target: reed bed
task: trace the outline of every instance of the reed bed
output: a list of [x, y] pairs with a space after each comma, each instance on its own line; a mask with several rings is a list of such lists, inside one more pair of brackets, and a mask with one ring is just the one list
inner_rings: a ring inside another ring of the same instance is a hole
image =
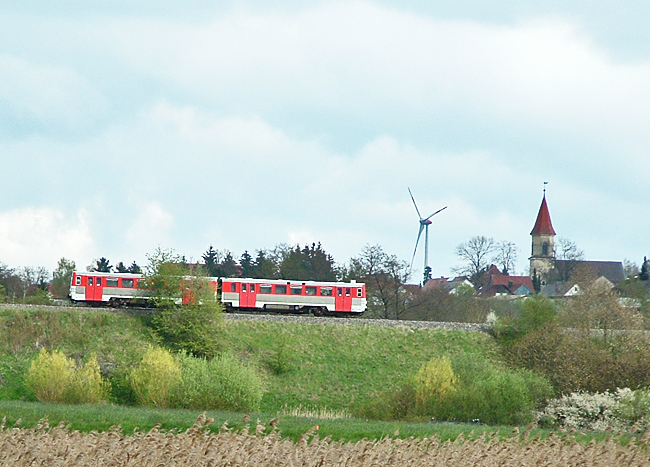
[[611, 437], [604, 441], [585, 444], [576, 442], [570, 433], [563, 436], [552, 435], [545, 439], [531, 438], [525, 433], [500, 440], [497, 434], [486, 435], [472, 440], [460, 437], [453, 441], [442, 442], [436, 438], [411, 439], [386, 438], [379, 440], [364, 440], [353, 443], [318, 438], [316, 427], [303, 435], [296, 443], [280, 437], [276, 431], [259, 424], [252, 430], [233, 431], [224, 426], [217, 434], [206, 429], [212, 420], [200, 417], [193, 427], [184, 432], [166, 432], [158, 429], [126, 435], [117, 427], [105, 432], [84, 433], [73, 431], [62, 425], [51, 427], [45, 422], [28, 429], [0, 426], [0, 465], [7, 466], [47, 465], [54, 466], [312, 466], [490, 466], [585, 466], [647, 466], [650, 462], [650, 453], [647, 448], [650, 436], [621, 445]]

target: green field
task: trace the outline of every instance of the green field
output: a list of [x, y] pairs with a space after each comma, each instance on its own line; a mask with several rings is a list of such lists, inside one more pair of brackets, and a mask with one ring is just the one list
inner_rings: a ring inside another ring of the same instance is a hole
[[[499, 365], [495, 343], [484, 333], [360, 325], [326, 324], [319, 325], [261, 321], [225, 321], [219, 340], [223, 351], [237, 356], [242, 362], [255, 368], [261, 377], [264, 391], [259, 412], [251, 415], [253, 421], [258, 418], [264, 422], [278, 416], [284, 425], [283, 434], [295, 437], [317, 423], [332, 436], [354, 439], [392, 435], [398, 428], [402, 435], [424, 436], [434, 431], [452, 439], [460, 432], [481, 431], [489, 429], [480, 425], [381, 422], [352, 419], [351, 415], [359, 405], [380, 395], [397, 391], [424, 363], [437, 356], [461, 356], [479, 367], [487, 363]], [[46, 415], [52, 424], [64, 420], [81, 430], [105, 429], [118, 424], [128, 431], [137, 427], [145, 429], [161, 422], [166, 429], [190, 427], [200, 412], [129, 407], [134, 402], [123, 398], [123, 389], [114, 385], [112, 404], [100, 406], [72, 406], [38, 403], [24, 384], [24, 377], [32, 360], [42, 348], [61, 351], [80, 362], [90, 354], [96, 354], [102, 370], [108, 376], [126, 373], [141, 357], [148, 345], [157, 341], [143, 318], [132, 314], [80, 309], [24, 308], [0, 308], [0, 409], [10, 424], [21, 417], [24, 423], [35, 423]], [[243, 426], [240, 422], [245, 414], [211, 413], [219, 426], [226, 420], [233, 426]]]

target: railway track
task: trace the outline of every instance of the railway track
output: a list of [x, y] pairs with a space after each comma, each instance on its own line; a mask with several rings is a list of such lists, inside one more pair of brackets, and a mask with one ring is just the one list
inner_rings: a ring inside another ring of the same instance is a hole
[[[488, 332], [488, 328], [485, 324], [473, 323], [442, 322], [428, 321], [398, 320], [349, 317], [316, 317], [308, 315], [269, 313], [224, 313], [224, 319], [234, 321], [243, 320], [277, 322], [290, 322], [306, 324], [326, 324], [391, 327], [405, 327], [413, 329], [426, 329], [457, 330], [469, 332]], [[1, 304], [0, 307], [23, 308], [42, 308], [68, 310], [86, 309], [107, 312], [126, 312], [136, 314], [151, 314], [154, 309], [150, 308], [139, 308], [135, 307], [125, 308], [94, 307], [77, 305], [73, 306], [67, 305], [34, 305], [12, 304]]]

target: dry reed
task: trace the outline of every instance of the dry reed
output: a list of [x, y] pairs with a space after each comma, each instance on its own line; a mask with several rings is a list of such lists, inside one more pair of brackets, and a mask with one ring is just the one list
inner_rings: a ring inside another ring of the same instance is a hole
[[265, 426], [259, 425], [253, 430], [233, 431], [224, 426], [218, 433], [211, 433], [206, 427], [213, 421], [201, 416], [193, 427], [182, 433], [166, 432], [158, 429], [126, 435], [117, 428], [104, 432], [82, 433], [68, 430], [65, 426], [50, 427], [46, 422], [29, 429], [0, 427], [0, 466], [46, 465], [51, 466], [339, 466], [501, 466], [543, 465], [548, 466], [644, 466], [650, 464], [650, 453], [647, 448], [650, 436], [626, 445], [619, 444], [611, 437], [604, 441], [583, 444], [554, 435], [544, 440], [527, 438], [525, 434], [501, 440], [494, 434], [471, 440], [460, 437], [453, 442], [442, 442], [436, 438], [404, 439], [387, 438], [377, 441], [364, 440], [354, 443], [334, 442], [327, 438], [320, 439], [314, 428], [304, 435], [296, 443], [282, 438], [276, 431], [264, 435]]

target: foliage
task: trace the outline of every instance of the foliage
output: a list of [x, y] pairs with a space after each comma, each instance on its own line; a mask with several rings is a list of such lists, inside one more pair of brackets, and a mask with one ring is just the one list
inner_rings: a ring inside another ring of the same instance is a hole
[[468, 285], [460, 285], [452, 293], [443, 287], [423, 288], [413, 293], [406, 305], [406, 309], [400, 318], [407, 320], [417, 320], [451, 322], [483, 323], [491, 308], [491, 300], [476, 297], [476, 292], [474, 288]]
[[302, 249], [297, 245], [291, 249], [283, 260], [280, 265], [280, 277], [284, 279], [299, 280], [330, 281], [335, 281], [337, 278], [337, 271], [335, 267], [333, 258], [330, 254], [326, 253], [319, 242], [318, 244], [306, 245]]
[[127, 267], [121, 260], [115, 267], [116, 271], [121, 273], [142, 274], [142, 270], [138, 264], [134, 261], [133, 261], [131, 265]]
[[289, 346], [289, 340], [286, 333], [279, 333], [276, 343], [276, 347], [272, 351], [267, 361], [268, 368], [276, 375], [281, 375], [289, 371], [292, 366], [291, 358], [292, 352]]
[[633, 391], [626, 389], [617, 389], [613, 392], [605, 391], [601, 393], [575, 392], [565, 395], [558, 399], [550, 400], [545, 408], [536, 415], [537, 424], [542, 427], [597, 431], [604, 431], [608, 429], [629, 430], [635, 425], [635, 429], [650, 429], [650, 395], [647, 390]]
[[198, 267], [191, 269], [186, 266], [184, 260], [172, 250], [163, 250], [159, 249], [148, 257], [149, 263], [146, 269], [145, 283], [152, 291], [151, 295], [158, 306], [151, 321], [152, 327], [163, 343], [174, 350], [188, 352], [196, 356], [212, 358], [220, 351], [219, 340], [222, 325], [221, 304], [217, 299], [215, 287], [207, 278], [202, 268]]
[[433, 358], [423, 365], [414, 376], [413, 383], [415, 395], [415, 404], [418, 410], [424, 411], [433, 406], [437, 406], [446, 403], [449, 397], [457, 391], [457, 378], [452, 368], [451, 362], [447, 356]]
[[492, 334], [504, 343], [514, 339], [520, 338], [528, 333], [538, 331], [543, 329], [549, 330], [557, 326], [558, 313], [553, 302], [547, 298], [541, 295], [534, 295], [517, 302], [518, 305], [513, 316], [507, 316], [495, 322], [491, 329]]
[[110, 263], [108, 259], [104, 257], [101, 257], [95, 261], [95, 265], [91, 267], [91, 271], [98, 272], [108, 273], [112, 271], [113, 267]]
[[[532, 409], [552, 394], [552, 388], [546, 379], [526, 370], [511, 370], [488, 361], [482, 361], [474, 355], [456, 355], [451, 357], [451, 369], [454, 376], [453, 389], [446, 391], [442, 402], [439, 397], [434, 396], [425, 404], [418, 403], [418, 390], [417, 378], [409, 380], [398, 389], [384, 392], [360, 406], [356, 412], [358, 416], [383, 419], [419, 419], [425, 417], [437, 420], [444, 420], [468, 422], [477, 420], [490, 424], [520, 424], [529, 421], [532, 416]], [[449, 376], [449, 368], [443, 371]]]
[[59, 259], [57, 267], [53, 273], [53, 278], [50, 287], [50, 291], [54, 297], [60, 299], [65, 298], [68, 296], [71, 283], [72, 274], [76, 268], [76, 263], [63, 257]]
[[33, 360], [26, 377], [26, 385], [35, 395], [38, 400], [43, 402], [76, 403], [99, 403], [107, 400], [110, 389], [110, 385], [101, 376], [96, 356], [92, 355], [82, 367], [75, 368], [74, 360], [68, 358], [60, 351], [56, 350], [51, 353], [42, 348], [37, 357]]
[[244, 412], [249, 412], [258, 408], [262, 397], [262, 389], [261, 380], [253, 368], [243, 365], [235, 358], [229, 355], [222, 355], [209, 361], [205, 359], [193, 357], [187, 354], [180, 354], [180, 363], [182, 370], [182, 382], [177, 388], [174, 395], [174, 406], [191, 409], [207, 410], [211, 409]]
[[389, 319], [400, 318], [407, 308], [407, 298], [404, 286], [410, 276], [410, 269], [407, 263], [398, 259], [395, 255], [389, 255], [378, 245], [365, 245], [359, 256], [351, 259], [342, 279], [349, 281], [354, 280], [366, 283], [368, 309], [365, 316]]
[[181, 368], [170, 352], [162, 348], [150, 346], [143, 356], [141, 362], [130, 371], [129, 380], [138, 400], [141, 405], [162, 408], [170, 407], [173, 393], [177, 390], [182, 381]]
[[44, 402], [67, 402], [69, 389], [74, 375], [74, 361], [68, 358], [60, 351], [55, 350], [50, 354], [46, 349], [42, 349], [37, 357], [32, 363], [26, 377], [26, 384], [35, 395], [38, 400]]

